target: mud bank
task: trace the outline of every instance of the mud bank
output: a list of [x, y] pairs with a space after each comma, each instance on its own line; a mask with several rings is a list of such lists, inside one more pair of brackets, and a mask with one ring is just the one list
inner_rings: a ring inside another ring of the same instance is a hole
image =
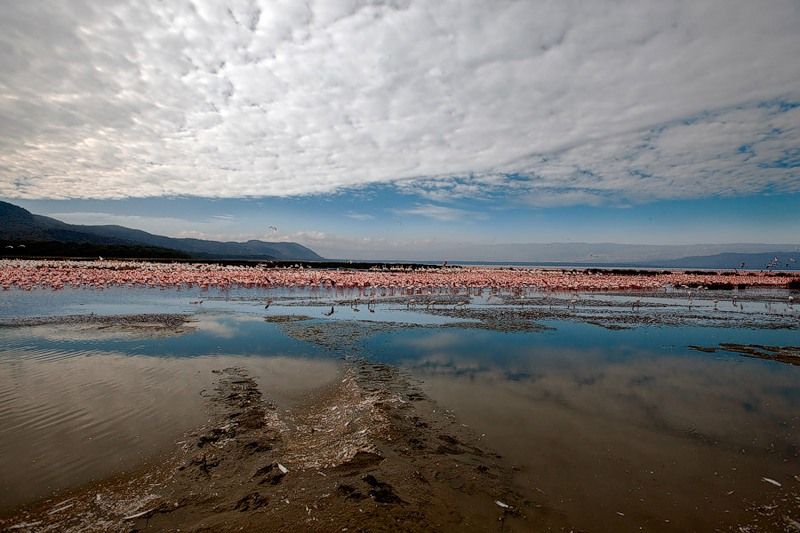
[[349, 362], [340, 381], [322, 391], [310, 402], [289, 411], [282, 411], [265, 398], [254, 380], [241, 368], [220, 369], [216, 390], [206, 400], [212, 415], [209, 424], [188, 436], [162, 464], [76, 491], [57, 500], [43, 501], [0, 520], [0, 527], [7, 531], [270, 531], [295, 531], [302, 528], [320, 531], [501, 531], [525, 531], [566, 525], [562, 517], [527, 499], [512, 486], [512, 468], [481, 443], [481, 438], [427, 398], [407, 377], [392, 367], [360, 360]]
[[183, 334], [195, 329], [191, 324], [192, 316], [185, 314], [157, 314], [107, 315], [84, 314], [80, 315], [45, 316], [33, 317], [19, 317], [0, 319], [0, 329], [23, 328], [34, 328], [47, 327], [49, 331], [56, 333], [60, 330], [68, 331], [75, 335], [82, 333], [89, 335], [98, 333], [119, 334], [144, 338]]
[[800, 366], [800, 346], [769, 346], [752, 344], [720, 343], [718, 347], [710, 346], [688, 346], [692, 350], [708, 353], [714, 353], [718, 351], [730, 352], [749, 357], [774, 361]]

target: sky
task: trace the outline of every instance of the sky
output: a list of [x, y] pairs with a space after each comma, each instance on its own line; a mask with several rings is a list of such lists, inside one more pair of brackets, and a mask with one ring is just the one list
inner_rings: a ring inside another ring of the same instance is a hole
[[73, 223], [126, 225], [161, 234], [230, 240], [295, 240], [328, 257], [429, 259], [446, 249], [533, 242], [667, 244], [800, 243], [800, 4], [796, 0], [592, 1], [345, 0], [279, 1], [0, 1], [0, 199]]

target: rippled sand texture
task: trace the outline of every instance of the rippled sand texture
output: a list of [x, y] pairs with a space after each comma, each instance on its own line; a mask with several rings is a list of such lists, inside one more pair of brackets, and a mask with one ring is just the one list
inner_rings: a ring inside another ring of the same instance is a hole
[[0, 462], [0, 510], [7, 510], [21, 503], [49, 495], [52, 491], [77, 486], [156, 460], [188, 431], [201, 425], [208, 419], [201, 391], [210, 389], [214, 376], [211, 371], [226, 366], [239, 365], [249, 369], [261, 385], [274, 392], [277, 398], [297, 397], [336, 378], [338, 365], [333, 361], [292, 359], [283, 357], [260, 358], [213, 356], [186, 358], [133, 357], [126, 354], [97, 351], [69, 351], [54, 349], [3, 351], [0, 355]]

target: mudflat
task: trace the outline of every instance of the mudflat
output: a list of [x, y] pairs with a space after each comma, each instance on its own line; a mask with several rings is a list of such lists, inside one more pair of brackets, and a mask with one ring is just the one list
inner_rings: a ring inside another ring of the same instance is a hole
[[513, 487], [511, 466], [480, 442], [480, 438], [425, 396], [404, 374], [390, 366], [361, 360], [348, 362], [339, 381], [319, 391], [314, 401], [285, 412], [275, 407], [244, 369], [232, 367], [218, 370], [215, 390], [207, 399], [211, 422], [187, 436], [163, 463], [65, 494], [60, 498], [40, 502], [4, 518], [0, 523], [6, 530], [65, 531], [296, 531], [300, 528], [319, 531], [465, 531], [529, 531], [537, 525], [563, 523], [563, 518], [526, 499]]

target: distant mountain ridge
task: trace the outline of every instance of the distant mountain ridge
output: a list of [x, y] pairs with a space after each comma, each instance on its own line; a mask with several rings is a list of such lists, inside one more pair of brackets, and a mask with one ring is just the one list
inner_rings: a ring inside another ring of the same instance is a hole
[[33, 214], [25, 209], [9, 203], [0, 201], [0, 241], [7, 243], [34, 242], [46, 242], [118, 247], [136, 247], [164, 251], [179, 251], [181, 255], [201, 259], [250, 259], [319, 261], [324, 259], [311, 249], [294, 242], [268, 242], [257, 240], [252, 240], [245, 242], [225, 242], [188, 238], [175, 238], [153, 234], [143, 231], [116, 225], [81, 225], [69, 224], [49, 217]]
[[[256, 240], [244, 242], [224, 242], [187, 238], [172, 238], [116, 225], [82, 225], [70, 224], [48, 217], [34, 214], [13, 204], [0, 201], [0, 253], [9, 244], [36, 242], [38, 248], [49, 253], [30, 253], [26, 255], [89, 257], [93, 256], [170, 258], [275, 260], [282, 261], [325, 261], [322, 257], [306, 247], [292, 242], [267, 242]], [[512, 244], [474, 245], [436, 251], [441, 258], [422, 260], [440, 263], [445, 259], [452, 262], [556, 265], [582, 267], [642, 267], [688, 269], [739, 269], [744, 262], [746, 270], [765, 270], [771, 262], [773, 270], [800, 270], [800, 244], [765, 244], [757, 243], [686, 245], [642, 245], [611, 243], [517, 243]], [[392, 252], [373, 250], [385, 259]], [[408, 262], [402, 259], [393, 262]]]
[[759, 270], [800, 270], [800, 252], [782, 251], [778, 250], [765, 253], [725, 253], [703, 256], [691, 256], [677, 259], [660, 261], [657, 266], [668, 268], [732, 269]]
[[730, 253], [774, 255], [778, 250], [782, 254], [794, 254], [800, 261], [800, 244], [774, 244], [752, 243], [665, 245], [641, 244], [564, 242], [565, 243], [521, 243], [470, 245], [438, 250], [436, 259], [456, 261], [542, 263], [583, 264], [651, 264], [656, 265], [686, 258], [707, 257]]

